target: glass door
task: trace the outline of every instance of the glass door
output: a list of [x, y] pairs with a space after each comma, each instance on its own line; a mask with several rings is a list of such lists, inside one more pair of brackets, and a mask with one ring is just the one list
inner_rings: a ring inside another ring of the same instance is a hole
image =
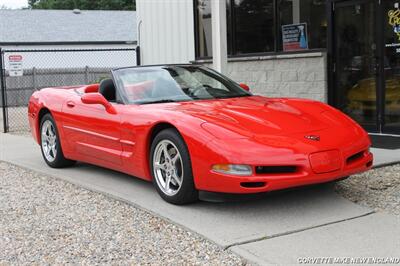
[[400, 135], [400, 1], [386, 0], [382, 2], [384, 35], [384, 54], [383, 58], [384, 72], [384, 87], [382, 99], [383, 105], [383, 125], [382, 129], [383, 133], [397, 134]]
[[334, 96], [337, 107], [357, 121], [368, 130], [373, 131], [377, 130], [378, 122], [377, 116], [378, 112], [377, 98], [378, 78], [377, 50], [376, 35], [376, 1], [369, 0], [350, 1], [338, 2], [334, 4], [333, 30], [334, 74]]

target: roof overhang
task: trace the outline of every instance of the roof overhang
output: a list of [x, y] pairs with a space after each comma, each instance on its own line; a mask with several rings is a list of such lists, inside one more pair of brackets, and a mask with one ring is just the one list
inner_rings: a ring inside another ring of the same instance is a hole
[[0, 46], [6, 46], [27, 45], [38, 45], [36, 46], [45, 45], [111, 45], [122, 44], [133, 45], [137, 45], [137, 41], [71, 41], [69, 42], [0, 42]]

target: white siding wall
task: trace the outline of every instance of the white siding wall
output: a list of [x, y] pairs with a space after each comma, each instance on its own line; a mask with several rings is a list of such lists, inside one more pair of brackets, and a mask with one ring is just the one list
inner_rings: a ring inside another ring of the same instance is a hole
[[141, 48], [142, 65], [148, 64], [187, 63], [195, 59], [193, 0], [137, 0], [138, 29], [140, 36], [138, 42]]

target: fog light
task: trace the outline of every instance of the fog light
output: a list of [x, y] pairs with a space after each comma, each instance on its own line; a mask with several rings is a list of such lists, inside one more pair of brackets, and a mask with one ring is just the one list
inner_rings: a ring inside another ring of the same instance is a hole
[[227, 174], [243, 176], [248, 176], [252, 175], [252, 167], [248, 165], [228, 164], [216, 164], [212, 166], [212, 170], [216, 172]]

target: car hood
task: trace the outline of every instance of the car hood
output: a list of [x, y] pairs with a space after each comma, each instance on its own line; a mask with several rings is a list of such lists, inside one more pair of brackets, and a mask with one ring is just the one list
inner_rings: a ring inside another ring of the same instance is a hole
[[236, 137], [251, 137], [257, 135], [284, 135], [286, 136], [297, 133], [310, 132], [322, 130], [332, 126], [332, 121], [337, 124], [341, 121], [332, 117], [328, 117], [324, 115], [329, 109], [324, 104], [310, 100], [281, 98], [277, 99], [258, 96], [234, 98], [219, 100], [204, 100], [175, 104], [168, 106], [175, 111], [183, 112], [188, 115], [196, 117], [203, 121], [202, 128], [217, 137], [223, 138]]

